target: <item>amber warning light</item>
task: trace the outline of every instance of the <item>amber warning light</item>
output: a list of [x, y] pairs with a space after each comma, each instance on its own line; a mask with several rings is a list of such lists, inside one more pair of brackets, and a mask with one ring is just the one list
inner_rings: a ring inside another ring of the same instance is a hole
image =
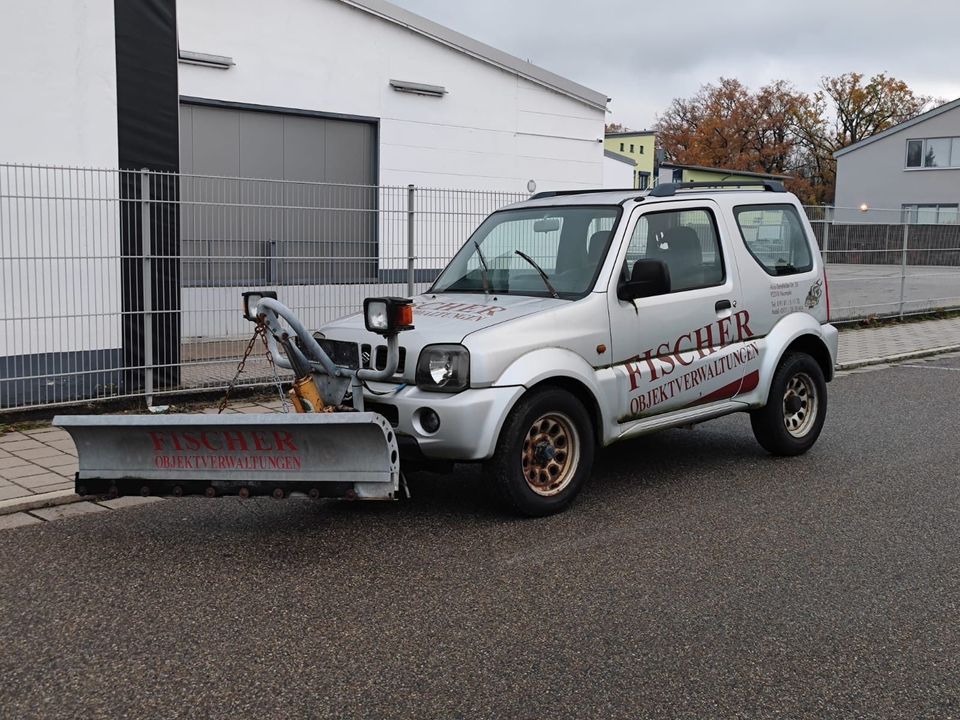
[[401, 331], [413, 329], [413, 303], [410, 299], [391, 297], [384, 298], [368, 298], [364, 300], [364, 315], [366, 330], [385, 336], [394, 334]]

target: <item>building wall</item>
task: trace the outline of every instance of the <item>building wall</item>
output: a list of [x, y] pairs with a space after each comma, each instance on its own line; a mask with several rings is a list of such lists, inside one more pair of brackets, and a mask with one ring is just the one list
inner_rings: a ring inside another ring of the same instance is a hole
[[114, 38], [114, 0], [84, 0], [78, 3], [59, 0], [13, 0], [4, 4], [0, 26], [0, 86], [7, 101], [0, 113], [0, 163], [20, 163], [99, 167], [117, 167], [117, 142], [116, 62]]
[[835, 201], [836, 208], [857, 208], [863, 204], [872, 209], [886, 209], [899, 210], [903, 204], [923, 203], [954, 204], [960, 203], [960, 168], [906, 168], [906, 140], [960, 135], [960, 106], [890, 135], [837, 158], [837, 181]]
[[[603, 112], [336, 0], [283, 0], [266, 12], [261, 0], [180, 0], [179, 31], [181, 49], [231, 56], [237, 64], [227, 71], [181, 64], [180, 95], [289, 108], [379, 118], [379, 181], [384, 184], [521, 191], [532, 178], [542, 190], [600, 186], [603, 180]], [[390, 78], [443, 86], [449, 91], [442, 99], [396, 92], [389, 86]]]
[[622, 189], [635, 187], [634, 180], [634, 173], [635, 167], [630, 164], [614, 158], [604, 157], [604, 170], [602, 187], [608, 189]]
[[[52, 351], [94, 353], [120, 345], [118, 189], [116, 173], [68, 170], [0, 167], [0, 237], [0, 301], [5, 309], [0, 321], [0, 361], [11, 356], [38, 358]], [[67, 2], [60, 0], [21, 0], [4, 4], [0, 26], [0, 86], [6, 99], [0, 117], [0, 163], [117, 168], [118, 152], [114, 0]], [[83, 328], [64, 318], [64, 308], [81, 306], [87, 319]], [[50, 200], [50, 195], [68, 195], [85, 201]]]
[[604, 140], [605, 149], [625, 156], [636, 162], [636, 171], [649, 173], [651, 187], [654, 182], [653, 171], [654, 173], [656, 136], [650, 133], [632, 135], [616, 135], [606, 136]]

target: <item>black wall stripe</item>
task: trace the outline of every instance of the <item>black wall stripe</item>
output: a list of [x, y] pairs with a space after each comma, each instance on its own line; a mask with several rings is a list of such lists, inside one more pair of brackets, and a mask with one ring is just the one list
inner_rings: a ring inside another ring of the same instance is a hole
[[[154, 381], [157, 389], [177, 386], [179, 382], [180, 341], [180, 254], [178, 198], [179, 184], [176, 176], [152, 175], [150, 185], [151, 206], [150, 213], [151, 255], [160, 257], [152, 261], [153, 357], [148, 359], [144, 353], [143, 288], [141, 190], [140, 169], [176, 173], [179, 168], [178, 54], [176, 27], [176, 0], [115, 0], [119, 166], [124, 171], [121, 184], [121, 262], [123, 303], [123, 360], [127, 368], [157, 365]], [[125, 375], [126, 392], [133, 392], [143, 387], [143, 370], [132, 370]]]

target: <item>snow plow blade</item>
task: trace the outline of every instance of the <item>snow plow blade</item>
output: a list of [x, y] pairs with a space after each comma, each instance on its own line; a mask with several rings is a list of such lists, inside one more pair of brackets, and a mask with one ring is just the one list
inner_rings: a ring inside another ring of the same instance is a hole
[[314, 497], [336, 497], [364, 499], [392, 499], [398, 496], [400, 481], [399, 454], [394, 430], [380, 414], [369, 412], [340, 412], [336, 413], [133, 416], [57, 416], [53, 423], [70, 433], [77, 447], [79, 467], [76, 477], [76, 493], [83, 495], [226, 495], [283, 497], [294, 491]]

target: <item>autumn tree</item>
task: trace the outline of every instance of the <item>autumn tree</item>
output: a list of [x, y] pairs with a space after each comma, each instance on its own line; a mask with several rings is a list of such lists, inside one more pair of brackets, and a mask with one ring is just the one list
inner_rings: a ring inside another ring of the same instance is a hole
[[[706, 84], [691, 98], [674, 100], [657, 122], [658, 140], [673, 162], [773, 174], [795, 174], [803, 159], [799, 157], [795, 133], [796, 118], [809, 109], [811, 99], [784, 81], [777, 81], [752, 92], [736, 79], [721, 78], [717, 84]], [[798, 182], [794, 189], [805, 192]]]
[[798, 91], [787, 81], [775, 81], [753, 92], [735, 79], [721, 78], [717, 84], [705, 84], [692, 98], [675, 98], [657, 121], [658, 141], [673, 162], [792, 176], [787, 186], [808, 203], [832, 201], [836, 174], [834, 152], [910, 118], [923, 111], [931, 102], [929, 97], [915, 95], [904, 82], [881, 73], [865, 81], [861, 73], [848, 73], [835, 77], [823, 77], [818, 91], [811, 95]]
[[810, 107], [797, 118], [797, 137], [807, 159], [807, 174], [814, 182], [818, 202], [832, 201], [835, 187], [836, 169], [835, 152], [884, 131], [925, 111], [933, 102], [932, 98], [914, 93], [904, 82], [881, 73], [870, 78], [865, 83], [863, 74], [853, 72], [834, 77], [822, 77], [818, 91], [813, 94]]

